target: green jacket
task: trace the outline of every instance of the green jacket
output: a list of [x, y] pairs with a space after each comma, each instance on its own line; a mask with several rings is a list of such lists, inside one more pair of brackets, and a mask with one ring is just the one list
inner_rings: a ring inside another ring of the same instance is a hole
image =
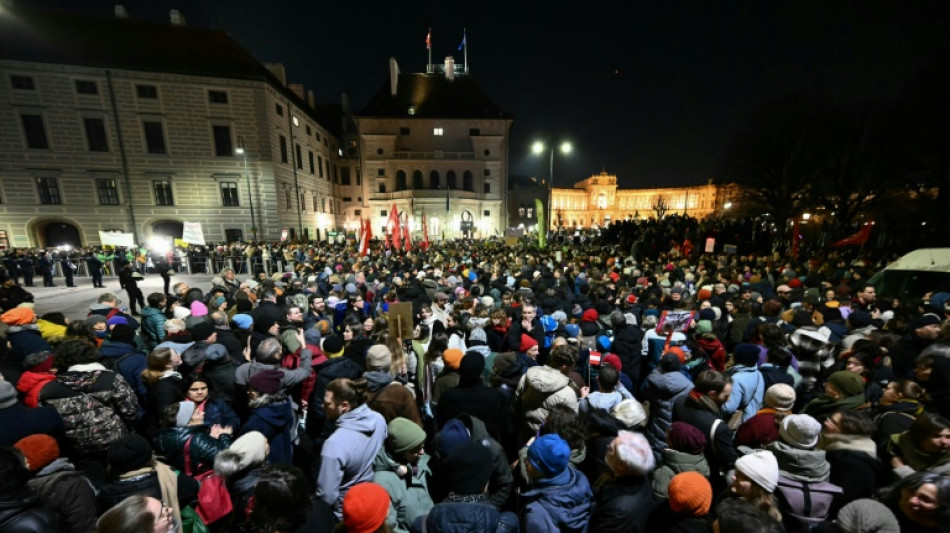
[[[431, 474], [428, 467], [429, 455], [423, 455], [419, 460], [414, 474], [406, 466], [402, 465], [389, 456], [384, 445], [379, 451], [374, 461], [374, 482], [385, 488], [391, 499], [390, 511], [386, 521], [395, 533], [408, 533], [415, 519], [430, 512], [434, 504], [429, 494], [427, 484], [427, 476]], [[406, 471], [406, 475], [400, 476], [398, 471]]]
[[694, 455], [674, 450], [666, 447], [662, 452], [662, 462], [655, 471], [653, 475], [653, 486], [655, 501], [662, 502], [668, 498], [668, 486], [673, 477], [679, 473], [695, 471], [708, 478], [710, 474], [709, 465], [704, 455]]

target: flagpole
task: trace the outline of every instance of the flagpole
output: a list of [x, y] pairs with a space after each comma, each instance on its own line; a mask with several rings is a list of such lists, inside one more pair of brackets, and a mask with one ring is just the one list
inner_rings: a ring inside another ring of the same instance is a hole
[[431, 27], [429, 27], [428, 30], [426, 42], [427, 46], [428, 56], [427, 71], [428, 73], [430, 69], [432, 64], [431, 39]]
[[464, 71], [466, 75], [469, 73], [468, 63], [467, 56], [467, 30], [463, 27], [463, 41], [464, 63]]

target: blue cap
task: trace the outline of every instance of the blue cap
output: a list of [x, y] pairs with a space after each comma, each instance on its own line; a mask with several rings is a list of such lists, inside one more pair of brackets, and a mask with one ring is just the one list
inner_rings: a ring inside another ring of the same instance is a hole
[[532, 466], [542, 473], [546, 477], [552, 477], [562, 473], [568, 467], [571, 451], [569, 446], [558, 434], [546, 434], [535, 440], [529, 448], [528, 453], [528, 458]]

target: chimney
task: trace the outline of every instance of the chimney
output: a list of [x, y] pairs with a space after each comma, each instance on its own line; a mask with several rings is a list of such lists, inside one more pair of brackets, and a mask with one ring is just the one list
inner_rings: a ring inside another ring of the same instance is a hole
[[390, 73], [390, 77], [391, 95], [396, 97], [398, 85], [398, 78], [400, 73], [398, 65], [394, 57], [391, 57], [389, 67]]
[[280, 63], [265, 63], [265, 66], [270, 72], [273, 75], [280, 81], [281, 85], [286, 86], [286, 74], [284, 66]]
[[187, 25], [184, 17], [179, 10], [173, 8], [170, 12], [170, 19], [171, 25], [180, 27]]
[[447, 56], [445, 59], [445, 67], [444, 67], [446, 79], [452, 82], [455, 78], [455, 73], [454, 71], [455, 67], [454, 58], [451, 56]]
[[128, 19], [128, 12], [125, 6], [117, 3], [114, 7], [114, 12], [115, 18], [120, 19]]
[[289, 89], [302, 100], [305, 98], [304, 92], [304, 88], [303, 84], [296, 83], [292, 83], [288, 85]]
[[314, 94], [313, 90], [308, 90], [307, 93], [307, 101], [309, 105], [311, 108], [315, 108], [314, 98]]

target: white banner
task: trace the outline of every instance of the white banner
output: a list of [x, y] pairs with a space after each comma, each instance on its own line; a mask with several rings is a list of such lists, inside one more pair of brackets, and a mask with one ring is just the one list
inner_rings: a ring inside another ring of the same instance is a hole
[[205, 245], [201, 223], [193, 222], [183, 222], [183, 233], [182, 240], [190, 244]]
[[102, 245], [107, 245], [129, 247], [136, 247], [132, 233], [120, 233], [99, 231], [100, 240]]

